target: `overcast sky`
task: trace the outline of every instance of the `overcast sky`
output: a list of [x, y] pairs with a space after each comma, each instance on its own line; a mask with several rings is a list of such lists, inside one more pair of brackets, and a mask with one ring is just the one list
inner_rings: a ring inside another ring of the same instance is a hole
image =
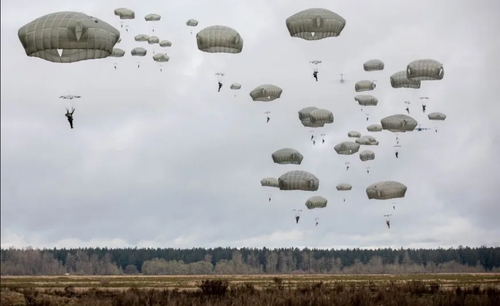
[[[500, 246], [500, 210], [498, 201], [500, 140], [497, 93], [500, 82], [499, 1], [431, 0], [406, 2], [401, 0], [277, 1], [259, 0], [245, 1], [215, 0], [155, 1], [93, 1], [19, 0], [1, 2], [1, 247], [73, 247], [96, 246], [121, 247], [323, 247], [334, 248], [488, 246]], [[58, 64], [26, 56], [17, 34], [18, 28], [38, 17], [57, 11], [79, 11], [103, 20], [121, 30], [122, 41], [115, 46], [127, 51], [125, 57]], [[284, 20], [299, 11], [316, 7], [330, 9], [348, 20], [341, 36], [311, 42], [290, 37]], [[388, 78], [415, 59], [438, 59], [445, 67], [444, 80], [423, 82], [420, 90], [392, 89]], [[245, 42], [242, 54], [205, 53], [197, 50], [196, 32], [213, 25], [226, 25], [238, 31]], [[438, 133], [430, 131], [401, 134], [400, 159], [394, 158], [395, 135], [390, 132], [368, 133], [366, 127], [391, 114], [405, 113], [405, 100], [411, 100], [411, 114], [423, 127], [438, 128]], [[294, 169], [310, 171], [320, 179], [319, 191], [283, 191], [259, 185], [262, 177], [277, 177]], [[338, 156], [332, 147], [347, 138], [351, 129], [378, 138], [380, 146], [361, 146], [376, 153], [375, 161], [361, 162], [358, 155]], [[325, 132], [325, 145], [310, 143], [310, 129], [302, 126], [296, 112], [308, 106], [330, 109], [336, 121], [315, 133], [318, 138]], [[161, 67], [151, 59], [153, 46], [133, 41], [136, 34], [152, 34], [152, 27], [143, 17], [151, 12], [163, 16], [155, 25], [155, 35], [174, 44], [166, 50], [171, 59]], [[365, 190], [372, 183], [394, 179], [409, 187], [404, 199], [383, 201], [368, 200]], [[378, 106], [361, 110], [354, 100], [354, 84], [362, 79], [377, 80], [377, 88], [371, 93], [379, 99]], [[251, 101], [249, 91], [262, 84], [273, 84], [283, 88], [282, 98], [269, 103]], [[295, 148], [305, 156], [301, 165], [273, 165], [271, 153], [285, 147]], [[112, 11], [119, 6], [134, 9], [137, 19], [129, 21], [128, 34]], [[430, 122], [420, 107], [420, 96], [429, 96], [427, 113], [437, 111], [447, 114], [445, 122]], [[329, 199], [326, 209], [306, 210], [305, 200], [316, 194]], [[364, 72], [363, 63], [375, 58], [385, 61], [384, 71]], [[76, 107], [73, 131], [64, 117], [65, 107]], [[132, 57], [129, 50], [139, 46], [149, 49], [147, 57]], [[312, 77], [311, 60], [321, 60], [318, 83]], [[351, 183], [353, 190], [343, 193], [334, 189], [338, 183]], [[200, 22], [191, 34], [185, 23], [190, 17]], [[221, 93], [217, 93], [217, 72], [225, 72]], [[58, 98], [62, 95], [82, 95], [80, 100], [69, 102]], [[301, 221], [296, 225], [292, 209], [303, 209]], [[383, 215], [392, 213], [390, 230], [386, 228]], [[243, 84], [240, 91], [229, 90], [231, 82]], [[339, 84], [340, 73], [345, 73], [346, 84]], [[271, 121], [266, 125], [266, 111], [271, 111]], [[349, 172], [344, 168], [347, 161], [351, 161]]]

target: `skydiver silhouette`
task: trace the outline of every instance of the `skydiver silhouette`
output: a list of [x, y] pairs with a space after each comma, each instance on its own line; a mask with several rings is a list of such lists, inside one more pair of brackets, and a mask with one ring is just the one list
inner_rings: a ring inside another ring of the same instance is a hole
[[322, 143], [324, 144], [325, 140], [326, 139], [322, 139]]
[[114, 67], [115, 71], [117, 68], [115, 64]]
[[64, 115], [66, 116], [68, 121], [70, 124], [71, 129], [73, 129], [73, 114], [75, 110], [76, 109], [72, 108], [71, 113], [66, 107], [67, 113]]
[[407, 106], [406, 110], [408, 113], [409, 115], [410, 113], [410, 111], [408, 107]]
[[218, 91], [219, 93], [223, 85], [221, 82], [218, 82]]
[[393, 206], [393, 210], [395, 210], [395, 206]]
[[314, 136], [315, 135], [311, 135], [311, 140], [313, 140]]
[[270, 117], [267, 117], [267, 122], [265, 123], [268, 123], [270, 121]]
[[162, 68], [160, 68], [160, 72], [162, 72]]
[[390, 221], [388, 220], [386, 220], [386, 223], [389, 229], [390, 229]]
[[369, 117], [367, 117], [366, 120], [367, 122], [369, 119]]
[[350, 170], [349, 169], [349, 166], [346, 166], [346, 171]]
[[269, 197], [269, 203], [271, 201], [271, 197]]
[[369, 174], [369, 169], [367, 169], [367, 173]]
[[345, 199], [343, 199], [343, 202], [345, 202]]
[[395, 152], [396, 159], [397, 157], [398, 159], [399, 152]]
[[318, 221], [316, 221], [316, 227], [318, 225]]
[[315, 145], [315, 140], [313, 140], [313, 145]]
[[138, 68], [140, 68], [140, 64], [138, 64]]
[[438, 131], [436, 128], [435, 130], [436, 134]]
[[424, 114], [426, 111], [426, 105], [424, 104], [422, 104], [422, 110]]
[[314, 71], [313, 73], [313, 77], [317, 80], [315, 81], [318, 81], [318, 71]]
[[297, 215], [295, 216], [296, 222], [296, 224], [298, 224], [300, 217], [301, 216]]

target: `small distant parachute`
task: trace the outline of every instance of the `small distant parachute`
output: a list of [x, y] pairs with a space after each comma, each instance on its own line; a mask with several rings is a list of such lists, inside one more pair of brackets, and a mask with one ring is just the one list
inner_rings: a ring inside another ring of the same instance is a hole
[[434, 112], [429, 114], [428, 115], [429, 120], [441, 120], [441, 121], [445, 120], [447, 116], [443, 113], [438, 112]]
[[40, 58], [55, 63], [71, 63], [86, 60], [105, 58], [112, 54], [114, 46], [120, 38], [120, 32], [116, 29], [102, 20], [77, 12], [58, 12], [45, 15], [34, 20], [21, 27], [18, 31], [18, 37], [25, 50], [27, 56]]
[[125, 55], [125, 51], [119, 48], [113, 48], [112, 55], [111, 53], [110, 57], [123, 57]]
[[186, 23], [187, 26], [196, 27], [198, 25], [198, 21], [194, 19], [189, 19]]
[[399, 114], [390, 116], [381, 119], [381, 124], [384, 130], [388, 130], [392, 132], [408, 132], [414, 130], [418, 124], [416, 120], [409, 116], [402, 114]]
[[197, 41], [198, 49], [201, 51], [211, 53], [223, 53], [236, 54], [242, 52], [243, 46], [243, 40], [240, 35], [237, 31], [229, 27], [219, 25], [215, 25], [206, 28], [197, 33], [196, 37]]
[[373, 71], [379, 71], [384, 69], [384, 62], [378, 59], [373, 59], [368, 61], [363, 64], [363, 69], [368, 72]]
[[290, 36], [299, 38], [310, 41], [323, 39], [331, 37], [335, 37], [339, 36], [346, 24], [346, 20], [339, 15], [329, 10], [321, 8], [311, 8], [299, 12], [287, 18], [286, 23]]
[[374, 137], [367, 135], [365, 135], [355, 140], [356, 143], [360, 145], [378, 145], [379, 143]]
[[283, 148], [272, 153], [272, 158], [274, 163], [281, 164], [295, 164], [300, 165], [303, 159], [303, 155], [298, 151], [294, 149], [290, 148]]
[[391, 86], [394, 88], [400, 88], [419, 89], [421, 86], [421, 82], [416, 80], [411, 80], [407, 78], [407, 76], [406, 71], [399, 71], [401, 72], [394, 73], [390, 78]]
[[338, 184], [336, 187], [337, 190], [340, 191], [350, 191], [352, 189], [352, 185], [345, 183], [341, 183], [343, 184]]
[[159, 53], [154, 55], [153, 56], [153, 60], [157, 62], [168, 62], [170, 58], [169, 57], [167, 54], [163, 53]]
[[352, 131], [348, 132], [348, 137], [353, 138], [357, 138], [361, 137], [361, 133], [356, 131]]
[[311, 209], [320, 208], [324, 208], [327, 206], [328, 200], [321, 196], [312, 196], [307, 200], [305, 204], [307, 208], [311, 210]]
[[134, 39], [135, 41], [140, 42], [146, 42], [148, 41], [150, 37], [147, 35], [143, 34], [139, 34], [134, 37]]
[[376, 84], [374, 82], [367, 80], [360, 80], [362, 81], [358, 81], [355, 85], [355, 91], [357, 92], [370, 91], [375, 89], [376, 88]]
[[367, 127], [367, 130], [370, 132], [381, 132], [383, 129], [381, 125], [377, 124], [372, 124]]
[[387, 200], [387, 199], [402, 198], [406, 195], [407, 188], [405, 185], [399, 182], [395, 181], [384, 181], [373, 184], [366, 188], [366, 192], [368, 199]]
[[144, 17], [144, 19], [147, 21], [160, 21], [161, 17], [160, 15], [156, 14], [149, 14]]
[[334, 122], [334, 117], [332, 112], [328, 110], [324, 109], [316, 109], [310, 112], [310, 119], [311, 123], [316, 124], [330, 124]]
[[238, 83], [233, 83], [230, 87], [230, 89], [235, 90], [237, 90], [241, 89], [242, 85]]
[[160, 47], [171, 47], [172, 45], [172, 43], [170, 41], [166, 40], [161, 40], [159, 43]]
[[266, 187], [272, 187], [279, 188], [279, 184], [278, 179], [270, 177], [266, 177], [268, 178], [263, 178], [261, 181], [261, 186]]
[[278, 99], [281, 95], [283, 90], [279, 87], [274, 85], [269, 84], [265, 84], [257, 87], [253, 90], [250, 93], [250, 97], [251, 95], [253, 101], [269, 102]]
[[299, 120], [301, 120], [302, 122], [302, 120], [310, 118], [310, 116], [311, 112], [318, 109], [317, 107], [311, 106], [310, 107], [306, 107], [298, 111]]
[[298, 170], [290, 171], [286, 173], [279, 177], [278, 182], [279, 180], [279, 186], [280, 190], [297, 190], [310, 191], [314, 191], [318, 190], [319, 186], [319, 179], [311, 173], [304, 171]]
[[408, 79], [416, 81], [442, 80], [444, 76], [444, 69], [443, 64], [435, 60], [431, 59], [423, 59], [417, 60], [412, 62], [407, 66], [406, 75]]
[[125, 8], [118, 8], [114, 10], [114, 13], [117, 17], [118, 15], [120, 19], [135, 19], [135, 12], [129, 9]]
[[160, 40], [159, 39], [158, 37], [154, 36], [150, 36], [148, 39], [148, 44], [158, 44]]
[[350, 155], [354, 154], [358, 152], [360, 147], [360, 144], [353, 142], [348, 141], [337, 144], [334, 148], [334, 150], [340, 155]]
[[374, 160], [375, 158], [375, 153], [373, 151], [369, 150], [365, 150], [359, 153], [359, 157], [361, 161], [365, 161]]
[[145, 48], [139, 47], [137, 47], [131, 50], [131, 55], [134, 56], [141, 56], [141, 57], [146, 55], [147, 54], [147, 50]]
[[376, 106], [378, 103], [378, 99], [375, 97], [371, 95], [357, 95], [353, 98], [358, 102], [359, 105], [364, 106]]

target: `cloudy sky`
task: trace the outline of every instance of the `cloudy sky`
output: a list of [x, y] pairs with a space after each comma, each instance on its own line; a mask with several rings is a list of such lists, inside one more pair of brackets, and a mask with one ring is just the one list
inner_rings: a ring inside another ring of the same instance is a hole
[[[398, 0], [282, 1], [253, 0], [249, 1], [212, 0], [152, 1], [139, 5], [133, 0], [86, 1], [22, 0], [1, 2], [1, 246], [32, 247], [127, 246], [150, 247], [332, 247], [336, 248], [472, 246], [500, 246], [500, 212], [497, 191], [500, 178], [498, 159], [500, 138], [496, 89], [500, 83], [499, 1], [433, 0], [407, 2]], [[127, 51], [126, 57], [58, 64], [26, 56], [16, 33], [20, 27], [38, 17], [56, 11], [79, 11], [103, 20], [120, 29], [120, 20], [112, 12], [118, 6], [135, 10], [136, 20], [128, 21], [129, 33], [122, 31], [122, 42], [115, 46]], [[376, 160], [362, 163], [357, 155], [339, 156], [332, 147], [345, 140], [352, 129], [367, 135], [366, 127], [391, 114], [405, 113], [405, 100], [411, 100], [411, 115], [424, 127], [439, 127], [438, 133], [431, 131], [401, 134], [400, 159], [394, 157], [395, 136], [390, 132], [370, 133], [380, 141], [380, 146], [361, 147], [375, 151]], [[348, 22], [340, 36], [313, 42], [291, 37], [284, 20], [296, 12], [313, 7], [327, 8], [343, 16]], [[423, 82], [420, 90], [392, 89], [388, 77], [416, 59], [439, 60], [446, 67], [444, 80]], [[219, 24], [235, 28], [245, 40], [241, 54], [205, 53], [197, 49], [195, 36], [202, 28]], [[310, 171], [321, 180], [318, 192], [289, 191], [260, 187], [262, 177], [276, 177], [295, 169]], [[326, 133], [325, 145], [310, 143], [310, 128], [302, 127], [296, 112], [309, 105], [332, 110], [336, 121], [315, 133]], [[153, 34], [151, 25], [142, 18], [151, 12], [163, 16], [155, 25], [155, 34], [174, 43], [166, 50], [171, 60], [161, 68], [151, 57], [153, 46], [133, 41], [134, 34]], [[367, 200], [365, 190], [371, 183], [396, 179], [409, 187], [405, 198], [394, 201]], [[377, 88], [371, 93], [379, 99], [379, 105], [362, 111], [355, 101], [354, 83], [362, 79], [377, 80]], [[269, 103], [253, 102], [248, 92], [266, 82], [283, 88], [282, 98]], [[301, 166], [272, 164], [271, 153], [285, 147], [295, 148], [305, 156]], [[430, 122], [421, 109], [419, 96], [429, 96], [427, 112], [441, 111], [448, 116], [445, 122]], [[303, 203], [312, 195], [321, 195], [329, 200], [327, 208], [308, 211]], [[385, 71], [365, 73], [362, 63], [375, 57], [385, 62]], [[64, 117], [65, 107], [76, 107], [73, 131]], [[310, 60], [322, 60], [318, 83], [313, 80]], [[132, 57], [128, 51], [138, 46], [147, 47], [149, 54], [143, 58]], [[341, 182], [353, 184], [352, 192], [340, 193], [334, 187]], [[218, 94], [216, 72], [225, 72], [222, 91]], [[58, 98], [62, 95], [82, 95], [81, 99], [70, 103]], [[185, 22], [192, 17], [200, 22], [191, 34]], [[295, 224], [293, 209], [304, 209], [299, 224]], [[384, 214], [392, 213], [390, 231], [385, 225]], [[228, 89], [233, 82], [243, 84], [240, 92]], [[345, 73], [346, 84], [339, 84], [339, 73]], [[267, 125], [265, 111], [271, 111], [271, 120]], [[346, 161], [351, 162], [349, 171], [344, 170]]]

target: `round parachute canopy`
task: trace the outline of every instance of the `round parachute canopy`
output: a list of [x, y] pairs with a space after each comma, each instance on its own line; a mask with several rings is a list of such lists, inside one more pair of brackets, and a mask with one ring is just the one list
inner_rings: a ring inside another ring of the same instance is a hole
[[381, 125], [377, 124], [372, 124], [367, 127], [367, 130], [370, 132], [381, 132], [383, 129]]
[[139, 34], [134, 37], [134, 39], [135, 41], [140, 42], [146, 42], [148, 41], [150, 37], [147, 35], [143, 34]]
[[160, 47], [171, 47], [172, 45], [173, 44], [169, 41], [167, 40], [163, 40], [159, 42]]
[[237, 90], [241, 89], [242, 85], [238, 83], [233, 83], [230, 87], [230, 89], [235, 90]]
[[317, 110], [313, 110], [310, 114], [310, 119], [311, 123], [316, 124], [330, 124], [334, 122], [334, 117], [332, 112], [328, 110], [324, 109], [315, 109]]
[[253, 101], [257, 101], [268, 102], [278, 99], [281, 95], [283, 90], [279, 87], [274, 85], [266, 84], [256, 87], [255, 89], [250, 92], [250, 97], [251, 95]]
[[336, 187], [337, 190], [340, 191], [350, 191], [352, 189], [352, 185], [345, 183], [341, 183], [343, 184], [338, 184]]
[[160, 42], [158, 41], [160, 41], [158, 37], [154, 36], [150, 36], [148, 39], [148, 44], [156, 44]]
[[358, 152], [360, 147], [360, 144], [353, 142], [348, 141], [337, 144], [334, 148], [334, 150], [340, 155], [350, 155], [354, 154]]
[[157, 14], [149, 14], [144, 17], [144, 19], [147, 21], [159, 21], [161, 18], [161, 16]]
[[125, 55], [125, 51], [119, 48], [113, 48], [112, 55], [111, 53], [110, 57], [123, 57]]
[[407, 188], [404, 184], [394, 181], [384, 181], [373, 184], [366, 188], [366, 192], [369, 200], [370, 199], [385, 200], [389, 199], [400, 198], [404, 197], [407, 190]]
[[229, 27], [219, 25], [215, 25], [206, 28], [197, 33], [196, 37], [197, 41], [198, 49], [201, 51], [211, 53], [227, 53], [234, 54], [242, 52], [243, 46], [243, 40], [240, 35], [237, 31]]
[[328, 200], [321, 196], [312, 196], [307, 200], [305, 204], [308, 209], [323, 208], [324, 208], [327, 206]]
[[141, 56], [141, 57], [146, 55], [147, 54], [147, 50], [141, 47], [137, 47], [132, 50], [131, 51], [131, 55], [134, 56]]
[[375, 158], [375, 153], [373, 151], [369, 150], [365, 150], [359, 153], [359, 157], [361, 161], [365, 161], [374, 160]]
[[319, 108], [312, 106], [308, 107], [306, 107], [298, 111], [299, 120], [301, 120], [301, 121], [307, 118], [311, 119], [310, 118], [310, 115], [312, 111], [316, 110]]
[[359, 105], [364, 106], [376, 106], [378, 103], [378, 99], [375, 97], [371, 95], [357, 95], [353, 98], [358, 102]]
[[311, 8], [297, 13], [291, 16], [286, 19], [286, 25], [290, 34], [290, 36], [299, 38], [310, 41], [339, 36], [346, 24], [346, 20], [339, 15], [329, 10], [321, 8]]
[[400, 88], [419, 89], [421, 86], [421, 82], [416, 80], [411, 80], [407, 78], [406, 71], [399, 71], [401, 72], [394, 73], [390, 78], [391, 86], [394, 88]]
[[381, 124], [384, 130], [388, 130], [392, 132], [408, 132], [414, 130], [418, 124], [416, 120], [409, 116], [402, 114], [398, 114], [390, 116], [381, 119]]
[[439, 80], [443, 79], [444, 75], [444, 69], [443, 64], [435, 60], [431, 59], [423, 59], [421, 60], [417, 60], [410, 63], [407, 67], [406, 74], [407, 78], [412, 80], [419, 81]]
[[431, 120], [442, 120], [442, 121], [446, 119], [447, 116], [443, 113], [438, 112], [435, 112], [428, 114], [428, 118]]
[[373, 59], [368, 61], [363, 64], [363, 69], [368, 72], [373, 71], [379, 71], [384, 69], [384, 62], [378, 59]]
[[281, 164], [295, 164], [300, 165], [303, 159], [303, 155], [298, 151], [294, 149], [290, 148], [283, 148], [272, 153], [272, 158], [274, 163]]
[[318, 190], [319, 186], [319, 179], [311, 173], [304, 171], [298, 170], [290, 171], [286, 173], [279, 177], [278, 182], [279, 180], [279, 186], [280, 190], [297, 190], [310, 191], [314, 191]]
[[153, 56], [153, 60], [157, 62], [168, 62], [169, 60], [169, 56], [166, 54], [162, 53], [158, 53]]
[[135, 12], [129, 9], [125, 8], [118, 8], [114, 10], [114, 13], [117, 17], [118, 15], [120, 19], [135, 19]]
[[352, 131], [348, 132], [348, 137], [353, 138], [357, 138], [361, 137], [361, 133], [356, 131]]
[[120, 37], [120, 32], [116, 29], [102, 20], [77, 12], [58, 12], [49, 14], [36, 19], [25, 25], [18, 30], [18, 36], [24, 48], [27, 55], [31, 57], [37, 57], [55, 63], [71, 63], [85, 60], [105, 58], [112, 54], [114, 46]]
[[320, 122], [312, 123], [311, 120], [311, 118], [306, 118], [302, 120], [301, 121], [302, 125], [305, 127], [315, 128], [324, 127], [324, 124], [326, 123]]
[[198, 21], [194, 19], [189, 19], [186, 23], [187, 27], [188, 26], [196, 27], [198, 25]]
[[357, 92], [370, 91], [375, 89], [376, 88], [376, 84], [374, 82], [367, 80], [360, 80], [362, 81], [358, 81], [355, 85], [355, 91]]
[[357, 143], [361, 145], [378, 145], [379, 143], [374, 137], [367, 135], [365, 135], [355, 140], [356, 142]]
[[263, 178], [261, 181], [261, 186], [266, 187], [272, 187], [279, 188], [279, 184], [278, 179], [270, 177], [266, 177], [268, 178]]

